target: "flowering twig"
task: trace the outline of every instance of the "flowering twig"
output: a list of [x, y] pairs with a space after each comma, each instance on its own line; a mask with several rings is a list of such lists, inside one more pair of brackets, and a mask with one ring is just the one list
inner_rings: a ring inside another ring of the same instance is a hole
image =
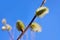
[[12, 40], [14, 40], [12, 33], [10, 32], [12, 29], [12, 27], [8, 24], [7, 23], [5, 17], [2, 21], [2, 22], [4, 25], [2, 28], [2, 30], [6, 30], [8, 33], [11, 39]]
[[[17, 39], [17, 40], [21, 39], [21, 38], [28, 29], [37, 16], [35, 15], [29, 24], [24, 31], [24, 32], [21, 33]], [[43, 1], [40, 7], [42, 7], [45, 3], [46, 0], [43, 0]]]

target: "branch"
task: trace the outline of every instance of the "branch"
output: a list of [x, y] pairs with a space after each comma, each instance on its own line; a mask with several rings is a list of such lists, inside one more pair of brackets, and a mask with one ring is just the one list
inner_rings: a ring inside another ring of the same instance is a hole
[[[17, 40], [21, 39], [21, 38], [28, 29], [32, 23], [35, 19], [36, 17], [36, 15], [35, 15], [29, 24], [24, 31], [24, 32], [21, 33], [17, 39]], [[42, 7], [45, 3], [46, 0], [43, 0], [43, 1], [40, 7]]]
[[41, 7], [45, 4], [46, 0], [43, 0], [40, 6]]

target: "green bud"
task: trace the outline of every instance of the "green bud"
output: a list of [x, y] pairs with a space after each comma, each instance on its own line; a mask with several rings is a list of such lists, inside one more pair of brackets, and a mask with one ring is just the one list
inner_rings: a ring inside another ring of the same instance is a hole
[[24, 29], [25, 26], [21, 20], [18, 20], [16, 24], [16, 28], [19, 29], [17, 30], [23, 32], [25, 28]]

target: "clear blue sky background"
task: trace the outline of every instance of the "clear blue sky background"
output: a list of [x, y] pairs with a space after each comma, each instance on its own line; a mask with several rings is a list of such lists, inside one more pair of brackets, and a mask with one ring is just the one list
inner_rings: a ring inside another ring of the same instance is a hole
[[[16, 22], [18, 19], [23, 21], [25, 24], [27, 26], [33, 17], [37, 8], [39, 7], [42, 1], [43, 0], [0, 0], [0, 40], [9, 40], [10, 39], [8, 34], [7, 31], [2, 31], [1, 28], [3, 25], [1, 22], [3, 18], [6, 18], [7, 22], [8, 23], [12, 26], [13, 30], [12, 32], [14, 33], [14, 40], [16, 40], [20, 33], [20, 32], [17, 31], [16, 27], [15, 23], [16, 25]], [[34, 33], [35, 39], [36, 40], [60, 40], [60, 0], [47, 0], [46, 4], [44, 5], [47, 6], [49, 9], [49, 14], [47, 14], [44, 18], [40, 19], [42, 18], [36, 18], [36, 20], [35, 21], [39, 23], [42, 27], [42, 32], [40, 33]], [[27, 34], [28, 32], [28, 40], [30, 40], [31, 36], [30, 37], [30, 33], [28, 30]], [[34, 38], [33, 37], [33, 39], [34, 39]]]

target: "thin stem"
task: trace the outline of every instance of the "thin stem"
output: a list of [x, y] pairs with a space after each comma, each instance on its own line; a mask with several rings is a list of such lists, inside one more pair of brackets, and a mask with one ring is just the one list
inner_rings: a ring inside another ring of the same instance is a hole
[[[21, 38], [28, 29], [34, 20], [35, 20], [36, 16], [37, 15], [35, 15], [29, 24], [24, 31], [24, 32], [21, 33], [17, 39], [17, 40], [21, 39]], [[40, 7], [44, 5], [46, 0], [43, 0], [43, 1]]]
[[12, 34], [11, 35], [10, 31], [8, 31], [9, 37], [10, 35], [11, 40], [14, 40]]
[[31, 32], [31, 36], [30, 34], [31, 40], [35, 40], [36, 37], [34, 32], [32, 30]]

